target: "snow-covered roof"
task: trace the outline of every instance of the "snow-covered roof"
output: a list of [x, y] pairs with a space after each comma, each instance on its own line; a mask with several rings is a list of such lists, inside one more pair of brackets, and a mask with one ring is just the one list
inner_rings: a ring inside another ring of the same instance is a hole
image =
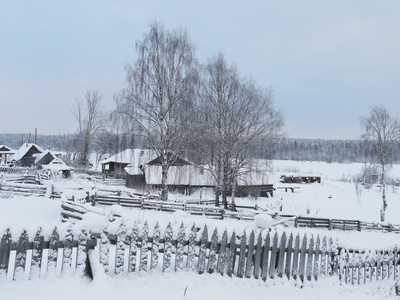
[[143, 173], [141, 166], [143, 167], [150, 161], [154, 160], [158, 156], [154, 150], [146, 149], [127, 149], [115, 155], [114, 155], [107, 159], [100, 162], [101, 165], [107, 164], [111, 162], [123, 164], [127, 164], [125, 171], [130, 175], [142, 175]]
[[112, 156], [111, 157], [100, 162], [102, 164], [106, 164], [110, 162], [119, 163], [125, 163], [130, 164], [133, 166], [138, 166], [147, 164], [150, 161], [156, 158], [157, 156], [156, 152], [154, 150], [146, 149], [127, 149], [123, 151]]
[[35, 144], [31, 143], [24, 143], [16, 152], [14, 156], [14, 159], [17, 161], [23, 158], [33, 146], [34, 147], [40, 152], [42, 152], [44, 151], [42, 148]]
[[45, 156], [49, 154], [54, 158], [56, 158], [56, 154], [54, 153], [50, 150], [46, 150], [41, 153], [34, 154], [33, 156], [36, 157], [35, 162], [35, 164], [41, 161]]
[[72, 170], [72, 167], [67, 166], [60, 158], [56, 157], [50, 162], [50, 163], [46, 165], [42, 165], [42, 168], [45, 169], [57, 171], [61, 171]]
[[4, 153], [11, 154], [16, 153], [14, 152], [16, 151], [11, 148], [5, 145], [0, 145], [0, 153]]

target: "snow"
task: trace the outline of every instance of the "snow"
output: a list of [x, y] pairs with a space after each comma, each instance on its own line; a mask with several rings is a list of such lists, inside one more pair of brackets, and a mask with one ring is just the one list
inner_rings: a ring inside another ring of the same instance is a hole
[[[52, 276], [39, 279], [13, 281], [9, 279], [0, 281], [1, 299], [23, 299], [29, 296], [33, 300], [56, 298], [60, 300], [67, 299], [111, 299], [115, 298], [156, 299], [242, 299], [249, 296], [262, 299], [266, 297], [285, 299], [372, 299], [397, 299], [394, 290], [395, 283], [391, 280], [368, 283], [364, 285], [341, 285], [337, 277], [321, 278], [317, 281], [305, 282], [301, 289], [299, 282], [277, 279], [267, 281], [206, 274], [201, 275], [191, 272], [179, 272], [135, 274], [120, 278], [108, 276], [100, 264], [94, 264], [95, 274], [93, 281], [73, 275], [60, 274], [60, 278]], [[279, 182], [280, 175], [308, 174], [321, 177], [323, 182], [311, 184], [295, 184], [299, 188], [294, 191], [276, 190], [273, 198], [236, 199], [237, 204], [258, 206], [273, 212], [282, 204], [282, 214], [297, 214], [333, 218], [347, 218], [378, 222], [381, 203], [380, 187], [374, 186], [369, 189], [357, 187], [352, 178], [361, 172], [364, 164], [332, 164], [313, 162], [274, 161], [271, 182], [276, 186], [286, 186]], [[79, 226], [89, 228], [96, 232], [101, 232], [106, 221], [114, 215], [122, 216], [106, 229], [111, 232], [118, 232], [120, 221], [139, 224], [139, 230], [143, 229], [143, 224], [147, 222], [151, 236], [157, 223], [162, 234], [170, 223], [175, 234], [184, 223], [187, 237], [193, 224], [201, 228], [207, 226], [209, 238], [217, 227], [220, 238], [226, 228], [229, 237], [233, 231], [240, 233], [274, 227], [278, 231], [303, 235], [319, 234], [332, 236], [333, 240], [343, 247], [367, 250], [392, 248], [400, 244], [400, 234], [390, 233], [345, 231], [312, 230], [305, 228], [286, 228], [275, 222], [268, 214], [259, 214], [254, 221], [223, 220], [209, 219], [202, 216], [192, 216], [184, 212], [166, 213], [123, 208], [119, 206], [107, 207], [94, 207], [95, 213], [87, 213]], [[50, 235], [55, 226], [65, 233], [70, 225], [60, 223], [60, 207], [62, 199], [50, 199], [42, 197], [33, 197], [15, 196], [11, 198], [0, 198], [0, 235], [9, 227], [12, 235], [17, 236], [25, 229], [31, 241], [40, 227], [46, 236]], [[53, 183], [56, 189], [66, 190], [64, 197], [84, 198], [87, 191], [97, 190], [104, 187], [81, 176], [76, 176], [69, 180], [59, 180]], [[387, 192], [388, 202], [387, 221], [399, 225], [400, 196], [396, 187], [389, 186]], [[393, 177], [400, 172], [400, 165], [394, 165], [388, 174]], [[173, 200], [186, 202], [187, 198], [177, 195], [170, 195]], [[91, 261], [99, 261], [98, 255], [94, 250], [89, 254], [96, 257]], [[211, 195], [204, 192], [203, 198]]]

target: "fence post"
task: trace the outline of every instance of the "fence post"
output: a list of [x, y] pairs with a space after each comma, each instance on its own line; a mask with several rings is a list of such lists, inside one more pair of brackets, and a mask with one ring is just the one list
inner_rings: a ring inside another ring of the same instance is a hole
[[187, 269], [190, 271], [194, 271], [195, 269], [195, 253], [196, 241], [197, 233], [195, 225], [193, 224], [191, 231], [189, 235], [188, 255], [187, 258]]
[[17, 247], [15, 263], [14, 274], [14, 280], [17, 280], [23, 278], [25, 271], [25, 266], [27, 254], [28, 239], [28, 235], [25, 229], [19, 238]]
[[320, 247], [320, 237], [318, 234], [317, 237], [315, 247], [314, 265], [314, 269], [313, 271], [314, 275], [314, 279], [317, 280], [318, 280], [319, 272], [319, 265]]
[[43, 251], [43, 246], [44, 238], [42, 234], [42, 229], [40, 228], [36, 234], [33, 242], [32, 257], [31, 262], [30, 279], [34, 278], [38, 278], [40, 277], [41, 267], [41, 263]]
[[208, 273], [214, 273], [217, 267], [217, 259], [218, 239], [218, 234], [217, 229], [216, 227], [211, 238], [211, 242], [209, 255], [208, 266]]
[[272, 279], [275, 277], [276, 271], [277, 248], [278, 238], [277, 232], [275, 232], [273, 239], [272, 247], [271, 252], [271, 256], [269, 273], [269, 277]]
[[307, 239], [306, 235], [305, 234], [302, 241], [302, 244], [300, 254], [300, 258], [299, 271], [298, 271], [301, 282], [304, 282], [305, 265], [306, 257]]
[[310, 240], [309, 243], [307, 259], [307, 265], [306, 270], [307, 276], [306, 276], [308, 281], [311, 281], [312, 277], [313, 256], [314, 248], [314, 236], [312, 235]]
[[261, 274], [261, 278], [265, 281], [266, 281], [268, 273], [269, 257], [270, 238], [270, 234], [269, 231], [265, 239], [263, 252], [262, 257], [262, 264], [261, 262], [262, 267]]
[[236, 236], [234, 231], [231, 236], [230, 242], [230, 246], [228, 250], [227, 261], [226, 265], [227, 267], [227, 275], [231, 278], [234, 270], [234, 262], [236, 250]]
[[246, 278], [250, 278], [251, 276], [251, 269], [253, 261], [254, 244], [255, 236], [254, 231], [252, 231], [250, 235], [248, 250], [246, 266], [245, 275]]
[[[164, 272], [166, 271], [170, 271], [171, 262], [173, 246], [172, 243], [173, 233], [171, 225], [171, 223], [169, 223], [166, 229], [164, 236], [164, 255], [162, 271]], [[146, 250], [146, 254], [142, 253], [141, 252], [141, 257], [145, 254], [147, 258], [147, 248]], [[143, 247], [142, 250], [143, 252]]]
[[253, 275], [255, 279], [258, 279], [259, 277], [261, 264], [262, 246], [262, 232], [260, 232], [258, 236], [258, 240], [257, 242], [255, 258], [254, 267], [254, 271]]
[[0, 249], [0, 280], [7, 277], [8, 268], [10, 255], [11, 247], [11, 238], [10, 229], [8, 228], [4, 234], [1, 240]]
[[281, 244], [279, 249], [278, 262], [278, 277], [282, 278], [283, 276], [284, 271], [283, 266], [284, 268], [284, 262], [286, 246], [286, 234], [287, 233], [283, 232], [280, 243]]
[[[160, 240], [161, 233], [158, 221], [155, 226], [153, 236], [153, 240], [151, 254], [151, 262], [150, 266], [151, 270], [156, 269], [157, 269], [158, 265], [159, 256]], [[132, 257], [134, 256], [136, 257], [136, 249], [137, 229], [136, 230], [136, 234], [134, 230], [132, 237], [131, 248]], [[136, 258], [135, 259], [131, 258], [133, 262], [129, 264], [132, 266], [133, 271], [135, 270], [134, 266], [136, 261]], [[132, 248], [132, 243], [134, 239], [135, 245], [135, 249]]]
[[200, 246], [198, 260], [198, 274], [203, 274], [205, 270], [206, 252], [207, 243], [208, 239], [208, 230], [207, 225], [205, 225], [203, 231], [200, 243]]
[[240, 250], [237, 275], [240, 278], [244, 277], [243, 276], [244, 271], [245, 267], [246, 247], [246, 232], [244, 232], [241, 238], [240, 246]]
[[49, 243], [48, 259], [47, 270], [46, 274], [50, 274], [54, 276], [56, 275], [57, 259], [58, 255], [59, 243], [59, 235], [57, 231], [57, 228], [55, 227], [51, 235]]
[[72, 258], [73, 238], [72, 231], [71, 227], [69, 227], [66, 232], [66, 234], [63, 238], [63, 243], [64, 249], [63, 249], [62, 270], [62, 274], [65, 274], [70, 275], [72, 264]]
[[299, 259], [300, 243], [300, 238], [299, 233], [298, 233], [295, 239], [295, 245], [294, 249], [293, 262], [292, 275], [295, 280], [297, 279], [298, 275], [298, 263]]
[[222, 275], [224, 274], [226, 257], [226, 252], [228, 236], [227, 235], [227, 230], [225, 230], [222, 237], [218, 259], [217, 266], [217, 272], [221, 274]]
[[183, 222], [182, 222], [178, 232], [176, 248], [175, 265], [175, 271], [183, 270], [184, 248], [185, 230]]
[[293, 244], [293, 235], [291, 232], [289, 239], [287, 249], [286, 261], [285, 268], [285, 273], [287, 278], [290, 279], [291, 273], [290, 269], [291, 269], [292, 260]]

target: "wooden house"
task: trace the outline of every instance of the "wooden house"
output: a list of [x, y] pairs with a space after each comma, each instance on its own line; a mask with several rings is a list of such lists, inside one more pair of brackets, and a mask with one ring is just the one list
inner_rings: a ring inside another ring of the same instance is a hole
[[25, 143], [19, 148], [21, 149], [17, 150], [13, 158], [17, 166], [28, 167], [35, 165], [36, 158], [36, 154], [39, 154], [44, 152], [44, 150], [36, 144]]
[[0, 165], [9, 165], [11, 162], [14, 155], [16, 151], [9, 147], [4, 145], [0, 145]]
[[102, 166], [102, 172], [107, 175], [118, 177], [125, 177], [127, 182], [127, 186], [132, 187], [139, 185], [145, 184], [144, 167], [149, 161], [154, 160], [157, 156], [155, 150], [143, 149], [127, 149], [115, 155], [114, 155], [107, 159], [100, 162]]

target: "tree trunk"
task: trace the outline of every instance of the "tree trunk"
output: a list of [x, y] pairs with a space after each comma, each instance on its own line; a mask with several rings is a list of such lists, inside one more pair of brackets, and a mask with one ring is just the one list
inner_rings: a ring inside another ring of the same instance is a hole
[[381, 222], [384, 222], [385, 220], [385, 215], [388, 204], [387, 205], [386, 195], [386, 191], [385, 174], [385, 166], [386, 165], [382, 164], [382, 207], [380, 213]]
[[167, 201], [168, 199], [168, 187], [167, 183], [168, 175], [168, 169], [167, 165], [162, 165], [162, 175], [161, 192], [161, 200], [163, 201]]
[[231, 209], [232, 211], [236, 211], [235, 204], [235, 200], [236, 186], [236, 182], [235, 179], [232, 183], [232, 187], [231, 200]]
[[220, 189], [217, 187], [215, 191], [215, 206], [218, 207], [220, 206], [220, 200], [219, 202], [220, 198]]

